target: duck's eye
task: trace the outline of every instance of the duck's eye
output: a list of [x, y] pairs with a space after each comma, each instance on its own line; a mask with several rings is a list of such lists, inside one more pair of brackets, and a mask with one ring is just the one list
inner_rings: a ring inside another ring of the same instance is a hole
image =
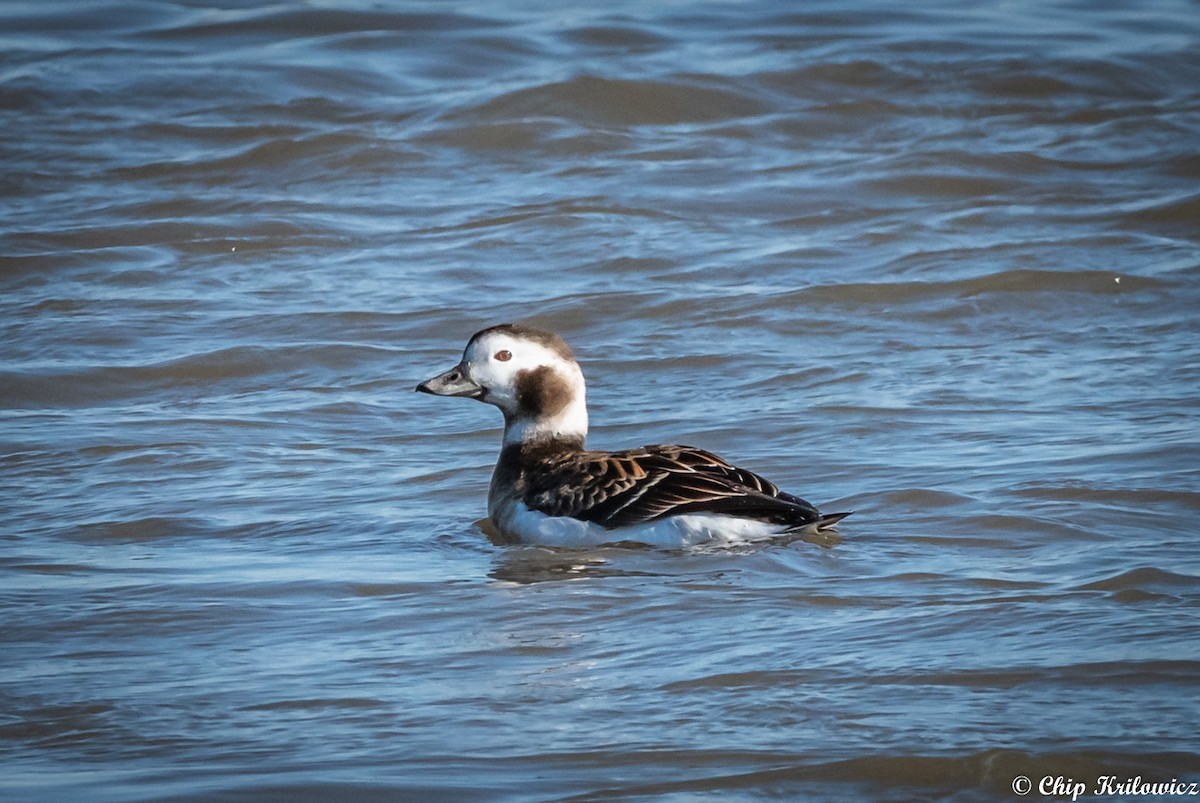
[[508, 350], [501, 350], [495, 353], [494, 358], [499, 361], [504, 362], [511, 360], [513, 354]]

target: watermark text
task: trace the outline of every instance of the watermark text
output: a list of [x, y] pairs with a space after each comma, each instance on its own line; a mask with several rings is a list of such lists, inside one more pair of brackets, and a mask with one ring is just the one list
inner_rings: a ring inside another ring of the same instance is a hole
[[1102, 775], [1090, 780], [1078, 780], [1064, 776], [1046, 776], [1036, 779], [1021, 775], [1013, 779], [1012, 791], [1019, 796], [1026, 796], [1034, 792], [1042, 796], [1061, 798], [1070, 798], [1073, 802], [1084, 796], [1120, 796], [1124, 797], [1147, 796], [1183, 796], [1200, 797], [1200, 783], [1185, 781], [1173, 778], [1169, 781], [1146, 781], [1141, 776], [1123, 777], [1115, 775]]

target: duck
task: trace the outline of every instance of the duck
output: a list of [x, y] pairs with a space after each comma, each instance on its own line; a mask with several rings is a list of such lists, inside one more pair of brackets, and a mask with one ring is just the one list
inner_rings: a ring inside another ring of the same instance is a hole
[[470, 398], [499, 408], [505, 423], [501, 447], [490, 483], [487, 504], [489, 520], [504, 542], [575, 548], [628, 543], [664, 548], [682, 548], [705, 544], [725, 545], [773, 539], [836, 534], [835, 525], [851, 512], [824, 514], [806, 500], [786, 492], [754, 472], [734, 465], [702, 448], [673, 444], [650, 445], [619, 451], [591, 450], [585, 447], [589, 424], [584, 375], [570, 348], [559, 335], [529, 325], [506, 323], [479, 330], [469, 340], [457, 365], [417, 385], [415, 391], [438, 396]]

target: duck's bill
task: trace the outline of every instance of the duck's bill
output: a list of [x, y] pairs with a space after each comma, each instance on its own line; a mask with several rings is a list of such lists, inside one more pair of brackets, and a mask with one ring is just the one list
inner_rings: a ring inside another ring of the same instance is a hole
[[479, 398], [483, 393], [483, 388], [467, 377], [465, 372], [460, 365], [437, 376], [419, 384], [414, 390], [440, 396], [464, 397]]

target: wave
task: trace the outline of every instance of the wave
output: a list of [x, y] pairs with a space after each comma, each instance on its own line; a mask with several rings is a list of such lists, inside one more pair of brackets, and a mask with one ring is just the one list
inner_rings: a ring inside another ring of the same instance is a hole
[[820, 684], [824, 686], [938, 686], [1006, 689], [1033, 684], [1106, 686], [1111, 684], [1142, 685], [1165, 683], [1188, 685], [1200, 669], [1200, 661], [1180, 659], [1069, 664], [1062, 666], [1031, 666], [1018, 664], [1011, 667], [952, 671], [937, 670], [900, 673], [864, 673], [852, 669], [832, 668], [719, 673], [711, 675], [663, 684], [661, 691], [677, 694], [688, 694], [701, 690], [764, 690]]
[[[701, 777], [656, 783], [609, 787], [568, 799], [579, 801], [627, 798], [644, 798], [690, 793], [735, 793], [768, 788], [777, 795], [820, 794], [821, 790], [832, 798], [847, 794], [847, 786], [859, 788], [863, 793], [881, 788], [939, 789], [943, 795], [952, 790], [982, 789], [1011, 796], [1014, 780], [1020, 776], [1032, 779], [1036, 785], [1044, 777], [1094, 779], [1115, 775], [1122, 779], [1140, 776], [1145, 781], [1168, 781], [1200, 769], [1200, 754], [1184, 752], [1134, 753], [1083, 751], [1064, 753], [1031, 753], [1014, 750], [989, 750], [956, 757], [914, 754], [866, 756], [819, 763], [792, 763], [788, 766], [722, 774], [707, 774], [702, 757], [675, 755], [672, 759], [692, 768]], [[796, 761], [792, 755], [780, 763]]]
[[1143, 276], [1132, 276], [1106, 271], [1055, 271], [1018, 269], [1003, 271], [983, 276], [943, 281], [923, 281], [852, 283], [821, 285], [777, 295], [773, 298], [778, 302], [856, 304], [885, 302], [891, 304], [917, 303], [933, 299], [960, 299], [999, 294], [1023, 295], [1073, 293], [1092, 295], [1116, 295], [1140, 290], [1170, 287], [1169, 281]]
[[[186, 181], [201, 187], [247, 186], [260, 189], [263, 183], [317, 181], [328, 185], [341, 171], [389, 176], [420, 157], [412, 149], [379, 138], [345, 130], [312, 132], [278, 130], [279, 126], [245, 127], [222, 133], [220, 141], [208, 142], [214, 136], [202, 130], [176, 126], [170, 138], [180, 141], [183, 155], [177, 154], [136, 164], [114, 167], [111, 178], [116, 181]], [[227, 199], [206, 199], [203, 208], [211, 214], [230, 204]], [[260, 110], [267, 118], [279, 116], [285, 111], [276, 107]], [[161, 131], [149, 130], [148, 135], [154, 138], [165, 136]]]
[[245, 706], [237, 709], [243, 711], [307, 711], [328, 709], [345, 710], [384, 708], [392, 705], [388, 701], [370, 698], [349, 697], [345, 698], [328, 698], [294, 699], [268, 702]]
[[97, 544], [128, 544], [150, 542], [179, 537], [197, 536], [214, 532], [212, 522], [196, 517], [164, 516], [151, 516], [137, 519], [101, 521], [81, 524], [73, 528], [65, 537], [78, 543]]
[[1191, 511], [1200, 511], [1200, 493], [1166, 488], [1147, 488], [1095, 487], [1078, 484], [1049, 484], [1039, 483], [1021, 485], [1015, 492], [1017, 496], [1034, 499], [1083, 502], [1108, 506], [1118, 505], [1131, 509], [1149, 509], [1162, 505], [1175, 505]]
[[1177, 573], [1155, 567], [1139, 567], [1078, 586], [1078, 590], [1127, 591], [1161, 591], [1178, 592], [1183, 591], [1200, 592], [1200, 577]]
[[[405, 775], [422, 781], [374, 780], [366, 799], [471, 800], [511, 796], [525, 800], [533, 791], [540, 798], [583, 803], [587, 801], [670, 799], [718, 795], [736, 800], [763, 795], [771, 799], [974, 799], [982, 793], [989, 799], [1011, 799], [1016, 778], [1029, 778], [1036, 787], [1044, 779], [1081, 779], [1093, 790], [1100, 778], [1147, 783], [1185, 782], [1200, 769], [1200, 754], [1186, 751], [1169, 752], [1085, 750], [1066, 752], [1035, 752], [1001, 748], [956, 755], [893, 753], [821, 761], [783, 752], [725, 751], [698, 749], [599, 750], [576, 753], [527, 753], [514, 756], [465, 756], [452, 754], [404, 763]], [[359, 782], [313, 781], [310, 772], [296, 766], [294, 782], [287, 766], [279, 766], [268, 776], [228, 782], [219, 797], [231, 800], [275, 799], [310, 800], [316, 790], [320, 799], [361, 798], [364, 791]], [[193, 800], [191, 792], [158, 798], [165, 800]], [[432, 779], [456, 777], [442, 786]], [[320, 709], [325, 701], [315, 700], [310, 708]], [[664, 780], [641, 781], [650, 775]]]
[[585, 74], [562, 81], [514, 90], [477, 105], [456, 110], [446, 118], [455, 121], [502, 121], [535, 118], [560, 118], [592, 126], [630, 126], [705, 123], [737, 119], [760, 114], [769, 109], [768, 105], [728, 80], [709, 76], [692, 76], [650, 80], [632, 80]]
[[142, 35], [150, 40], [192, 40], [197, 38], [236, 39], [248, 37], [259, 38], [292, 37], [323, 37], [340, 34], [383, 31], [410, 32], [451, 31], [503, 27], [503, 23], [482, 17], [450, 12], [428, 13], [400, 12], [360, 9], [273, 7], [266, 11], [251, 7], [241, 12], [227, 12], [212, 22], [213, 14], [195, 13], [192, 20], [180, 21], [144, 31]]
[[1143, 205], [1127, 213], [1124, 217], [1125, 222], [1134, 226], [1176, 231], [1182, 236], [1192, 240], [1196, 238], [1195, 222], [1200, 219], [1200, 194], [1191, 194], [1165, 201], [1157, 201]]
[[236, 381], [240, 393], [275, 389], [281, 386], [322, 384], [334, 381], [329, 372], [340, 374], [355, 365], [392, 352], [380, 347], [332, 344], [273, 347], [241, 346], [220, 349], [144, 365], [103, 365], [66, 370], [14, 371], [0, 372], [0, 384], [5, 387], [4, 408], [23, 409], [34, 407], [80, 407], [101, 406], [117, 401], [169, 392], [203, 396], [219, 393], [223, 382]]

